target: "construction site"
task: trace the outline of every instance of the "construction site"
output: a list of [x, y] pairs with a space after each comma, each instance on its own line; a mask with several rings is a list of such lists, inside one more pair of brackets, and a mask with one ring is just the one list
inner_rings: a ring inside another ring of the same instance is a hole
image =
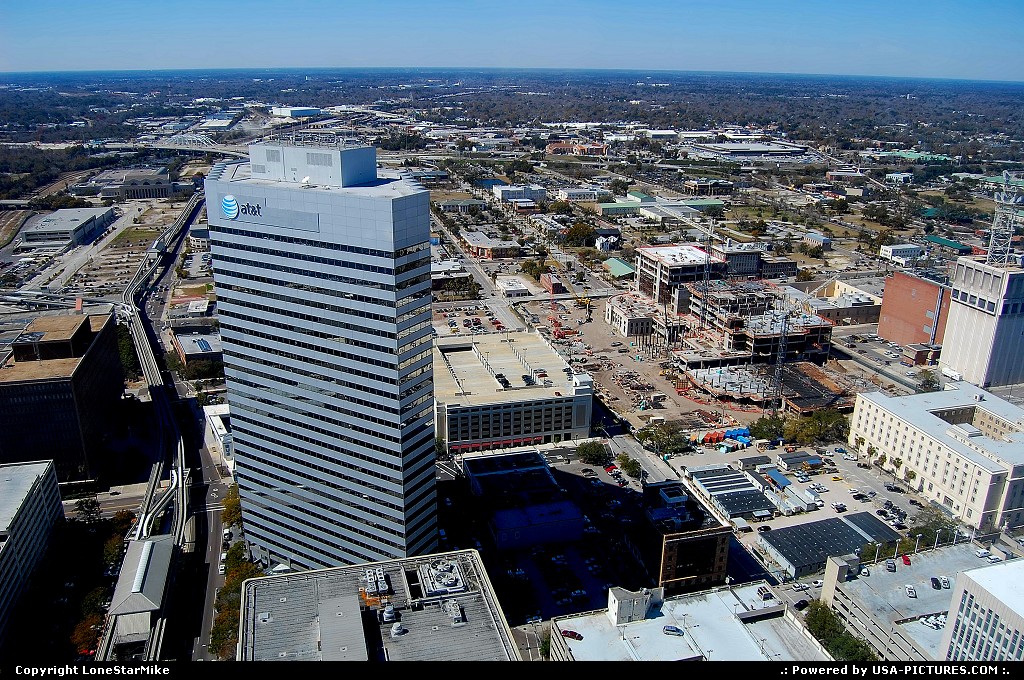
[[704, 395], [714, 399], [738, 405], [749, 405], [762, 410], [778, 410], [800, 415], [809, 415], [816, 410], [831, 408], [847, 413], [853, 409], [857, 387], [837, 371], [808, 362], [786, 363], [781, 373], [781, 391], [776, 388], [776, 366], [767, 364], [690, 369], [684, 371], [676, 392], [682, 396]]

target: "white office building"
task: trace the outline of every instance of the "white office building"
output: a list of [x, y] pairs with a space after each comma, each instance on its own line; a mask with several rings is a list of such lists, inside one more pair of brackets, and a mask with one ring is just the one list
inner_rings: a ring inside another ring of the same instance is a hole
[[961, 382], [942, 391], [892, 397], [880, 392], [858, 394], [850, 423], [849, 443], [874, 459], [885, 457], [883, 468], [943, 508], [951, 516], [982, 531], [1011, 529], [1024, 523], [1021, 499], [1024, 495], [1024, 410], [968, 383]]
[[545, 187], [538, 185], [495, 185], [492, 189], [493, 193], [498, 200], [505, 202], [520, 199], [526, 199], [534, 201], [543, 201], [547, 200], [547, 192]]
[[951, 279], [952, 288], [948, 321], [945, 329], [940, 364], [960, 374], [964, 380], [982, 387], [994, 387], [1024, 382], [1024, 301], [1024, 270], [1019, 266], [1000, 267], [988, 264], [982, 258], [960, 257], [957, 261]]
[[0, 464], [0, 645], [4, 641], [10, 618], [36, 567], [45, 554], [52, 527], [64, 515], [53, 461]]
[[921, 246], [914, 244], [896, 244], [892, 245], [884, 245], [879, 248], [879, 257], [880, 257], [904, 266], [923, 255], [924, 250]]
[[1024, 579], [1024, 560], [1012, 560], [994, 566], [964, 571], [959, 574], [954, 587], [941, 646], [945, 652], [944, 661], [1024, 661], [1024, 592], [1020, 585]]
[[429, 553], [437, 544], [431, 344], [429, 194], [420, 184], [396, 172], [378, 171], [373, 147], [310, 146], [297, 137], [288, 142], [251, 144], [248, 161], [217, 164], [205, 182], [233, 446], [246, 540], [254, 557], [265, 563], [283, 563], [298, 569], [330, 567]]

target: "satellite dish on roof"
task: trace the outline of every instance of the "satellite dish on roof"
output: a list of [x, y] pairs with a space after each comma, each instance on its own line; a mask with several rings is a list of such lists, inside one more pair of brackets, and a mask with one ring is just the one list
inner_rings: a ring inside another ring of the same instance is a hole
[[310, 180], [310, 176], [307, 176], [302, 179], [302, 183], [304, 184], [309, 182]]

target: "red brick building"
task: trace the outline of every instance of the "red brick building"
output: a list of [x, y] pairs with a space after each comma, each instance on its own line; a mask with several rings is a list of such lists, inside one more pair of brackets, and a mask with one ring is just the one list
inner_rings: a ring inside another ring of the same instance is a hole
[[934, 280], [897, 270], [886, 278], [877, 334], [881, 337], [904, 346], [911, 344], [941, 344], [948, 316], [950, 297], [950, 287], [940, 280]]
[[556, 275], [550, 273], [546, 273], [541, 275], [540, 283], [549, 294], [562, 294], [567, 292], [565, 287]]

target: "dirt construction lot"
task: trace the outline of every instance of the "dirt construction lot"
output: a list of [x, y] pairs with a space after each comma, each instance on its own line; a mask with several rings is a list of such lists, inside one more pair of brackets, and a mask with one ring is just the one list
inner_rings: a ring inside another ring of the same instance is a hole
[[[650, 416], [659, 416], [670, 422], [678, 422], [693, 429], [706, 429], [748, 424], [762, 415], [760, 411], [732, 409], [728, 405], [694, 399], [676, 393], [676, 378], [670, 358], [662, 349], [636, 344], [607, 325], [604, 320], [604, 299], [592, 300], [589, 323], [587, 311], [572, 301], [536, 302], [525, 303], [521, 310], [537, 318], [536, 326], [546, 330], [555, 346], [577, 369], [594, 377], [596, 391], [607, 406], [629, 421], [635, 428], [643, 427]], [[568, 335], [563, 339], [553, 338], [556, 323]], [[664, 394], [664, 400], [652, 406], [651, 394]]]

